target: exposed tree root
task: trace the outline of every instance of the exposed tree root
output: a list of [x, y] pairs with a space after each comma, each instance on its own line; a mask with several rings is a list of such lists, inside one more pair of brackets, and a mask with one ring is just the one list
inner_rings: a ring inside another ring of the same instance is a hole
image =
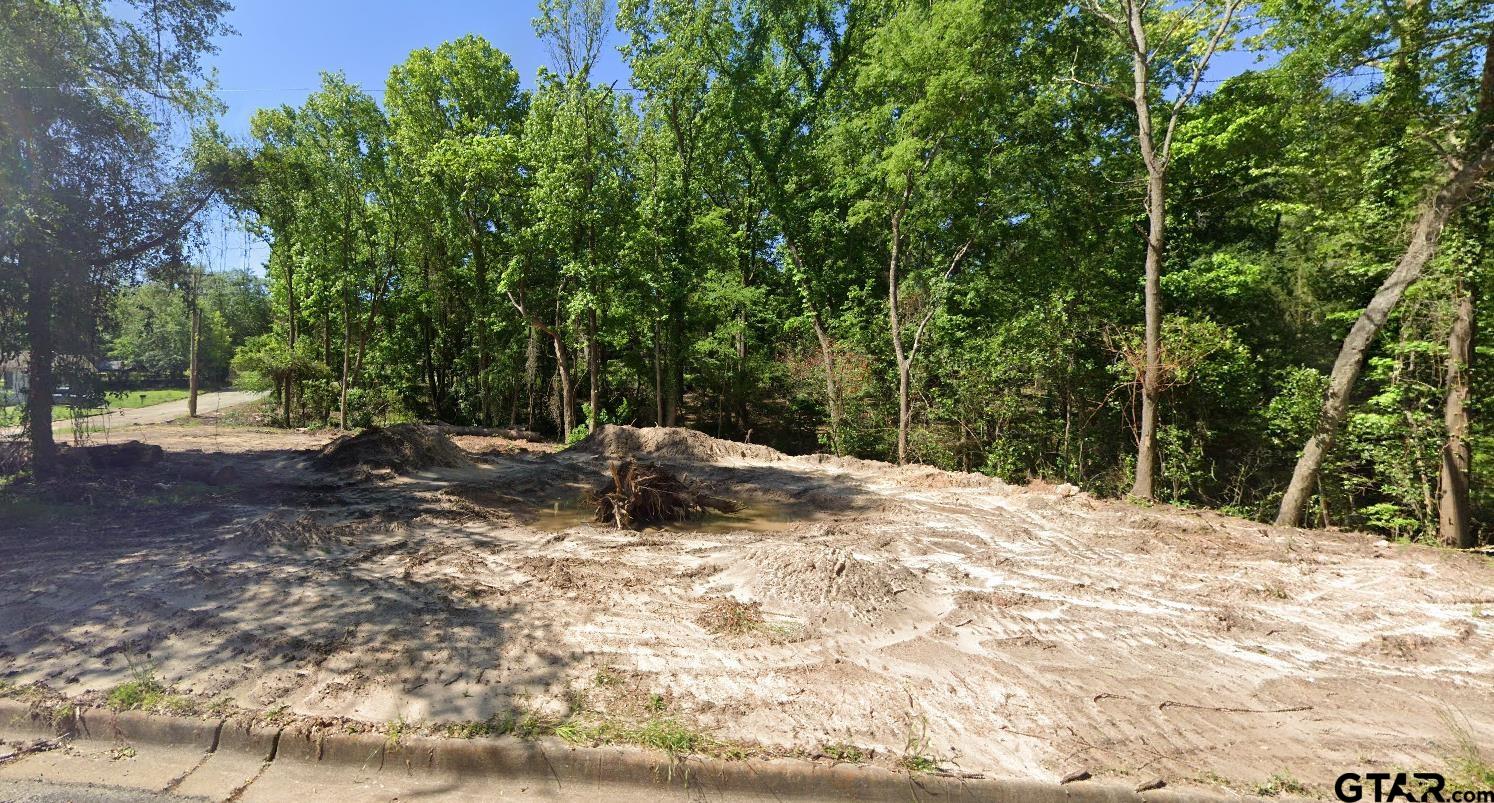
[[701, 492], [692, 485], [660, 467], [626, 460], [611, 465], [611, 484], [592, 494], [596, 522], [615, 525], [619, 529], [640, 529], [647, 526], [699, 519], [708, 509], [731, 514], [742, 509], [742, 505], [736, 501], [712, 496]]

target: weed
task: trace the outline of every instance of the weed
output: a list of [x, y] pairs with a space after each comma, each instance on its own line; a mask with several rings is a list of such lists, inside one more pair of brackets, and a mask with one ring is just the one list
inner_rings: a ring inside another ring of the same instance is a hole
[[570, 713], [583, 712], [589, 709], [587, 693], [584, 689], [572, 687], [568, 687], [564, 695], [567, 707]]
[[920, 715], [917, 721], [917, 730], [910, 729], [905, 745], [904, 755], [897, 761], [901, 767], [911, 772], [929, 773], [938, 769], [936, 760], [928, 753], [929, 741], [927, 735], [927, 718]]
[[823, 744], [820, 751], [825, 756], [837, 762], [854, 763], [863, 763], [867, 757], [867, 752], [852, 744], [847, 743]]
[[1494, 763], [1483, 755], [1478, 743], [1465, 720], [1459, 721], [1458, 716], [1448, 709], [1439, 714], [1454, 741], [1445, 760], [1449, 773], [1448, 781], [1451, 786], [1472, 789], [1494, 788]]
[[664, 712], [668, 706], [667, 702], [662, 694], [656, 692], [649, 695], [647, 703], [647, 708], [651, 713], [658, 714]]
[[1297, 780], [1287, 771], [1283, 770], [1274, 774], [1264, 782], [1256, 787], [1255, 794], [1262, 797], [1272, 797], [1284, 795], [1291, 795], [1306, 796], [1312, 793], [1309, 787]]
[[111, 760], [125, 760], [134, 758], [139, 754], [132, 746], [126, 745], [111, 748], [110, 755]]
[[736, 636], [753, 631], [763, 626], [764, 622], [760, 604], [756, 602], [745, 603], [730, 597], [709, 598], [706, 610], [699, 615], [695, 621], [712, 634]]
[[637, 743], [673, 754], [692, 753], [708, 741], [701, 733], [692, 730], [671, 719], [660, 719], [651, 721], [643, 726], [636, 734]]
[[535, 739], [554, 731], [554, 726], [550, 721], [533, 711], [526, 712], [515, 722], [511, 732], [519, 738], [529, 740]]
[[796, 623], [770, 623], [763, 626], [764, 631], [769, 635], [771, 641], [776, 644], [792, 643], [804, 640], [807, 636], [807, 630], [803, 625]]
[[1235, 783], [1229, 779], [1212, 771], [1206, 771], [1196, 777], [1196, 780], [1203, 784], [1215, 786], [1234, 791], [1235, 789]]
[[936, 761], [932, 757], [919, 754], [909, 754], [902, 756], [899, 760], [899, 765], [903, 768], [911, 772], [928, 773], [936, 771], [938, 769]]
[[289, 706], [282, 704], [263, 713], [261, 717], [267, 724], [278, 724], [290, 718]]
[[409, 727], [402, 715], [395, 720], [389, 721], [386, 725], [386, 747], [390, 749], [398, 748], [401, 738]]
[[[694, 753], [721, 747], [714, 739], [671, 718], [654, 718], [634, 727], [611, 719], [576, 716], [554, 727], [553, 733], [567, 742], [588, 745], [613, 744], [628, 744], [656, 749], [675, 755]], [[732, 754], [745, 757], [746, 750], [739, 748]]]
[[621, 684], [623, 680], [622, 676], [617, 673], [610, 667], [601, 667], [595, 674], [593, 678], [593, 685], [603, 688], [609, 688]]
[[1261, 591], [1264, 595], [1276, 600], [1286, 600], [1290, 599], [1290, 593], [1282, 582], [1278, 580], [1272, 580], [1262, 587]]
[[132, 679], [112, 689], [107, 696], [107, 704], [116, 711], [153, 708], [163, 700], [166, 694], [166, 687], [155, 677], [153, 665], [136, 666], [132, 664], [130, 670]]
[[77, 710], [75, 705], [71, 703], [64, 703], [52, 709], [51, 714], [51, 724], [56, 727], [68, 722], [76, 716]]
[[471, 721], [449, 724], [444, 730], [445, 735], [452, 738], [468, 739], [499, 736], [512, 730], [513, 726], [513, 719], [510, 714], [507, 718], [500, 720], [493, 718], [483, 721]]
[[164, 695], [154, 707], [176, 715], [185, 715], [193, 713], [196, 709], [196, 703], [192, 698], [181, 695]]

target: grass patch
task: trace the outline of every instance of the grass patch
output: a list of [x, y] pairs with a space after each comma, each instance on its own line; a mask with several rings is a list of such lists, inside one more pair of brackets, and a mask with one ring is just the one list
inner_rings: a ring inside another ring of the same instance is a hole
[[106, 697], [107, 706], [117, 711], [130, 710], [141, 710], [154, 708], [166, 698], [166, 686], [155, 677], [153, 667], [148, 665], [143, 667], [131, 667], [132, 679], [112, 689]]
[[898, 763], [900, 767], [911, 772], [930, 773], [938, 769], [937, 763], [932, 757], [921, 754], [908, 754], [901, 757]]
[[820, 751], [824, 756], [838, 762], [860, 764], [867, 760], [869, 752], [855, 745], [847, 743], [822, 744]]
[[917, 730], [910, 729], [903, 754], [898, 760], [898, 765], [909, 772], [928, 773], [938, 770], [937, 762], [929, 752], [929, 740], [927, 736], [927, 718], [920, 716], [917, 722]]
[[[78, 414], [85, 416], [97, 415], [108, 410], [135, 409], [185, 399], [190, 395], [188, 389], [159, 389], [142, 391], [127, 391], [119, 393], [108, 393], [105, 397], [106, 406], [100, 407], [77, 408]], [[23, 407], [19, 405], [0, 406], [0, 426], [16, 426], [20, 424], [23, 416]], [[52, 416], [54, 422], [67, 422], [73, 417], [74, 409], [65, 405], [53, 405]]]
[[1287, 795], [1307, 796], [1312, 794], [1312, 790], [1304, 784], [1296, 779], [1287, 771], [1281, 771], [1274, 774], [1256, 787], [1255, 794], [1262, 797], [1273, 797]]
[[1494, 765], [1489, 757], [1485, 756], [1467, 724], [1450, 711], [1444, 711], [1441, 716], [1454, 740], [1447, 753], [1445, 760], [1448, 769], [1447, 778], [1448, 784], [1454, 788], [1473, 789], [1494, 789]]
[[493, 717], [483, 721], [470, 721], [448, 724], [443, 730], [444, 735], [451, 738], [472, 739], [497, 737], [511, 733], [514, 729], [516, 722], [514, 717], [511, 713], [501, 717]]
[[672, 717], [661, 717], [650, 719], [640, 724], [632, 724], [598, 715], [578, 714], [553, 728], [553, 734], [572, 744], [595, 746], [607, 744], [624, 744], [652, 748], [674, 755], [698, 753], [719, 753], [728, 746], [700, 731], [687, 726]]
[[706, 609], [696, 618], [696, 622], [709, 632], [718, 635], [739, 636], [763, 628], [764, 622], [760, 604], [756, 602], [745, 603], [730, 597], [708, 598]]
[[76, 717], [77, 709], [73, 703], [64, 703], [52, 708], [50, 718], [54, 728], [66, 723]]
[[394, 749], [398, 747], [409, 726], [401, 715], [398, 719], [389, 721], [386, 725], [386, 747], [389, 749]]

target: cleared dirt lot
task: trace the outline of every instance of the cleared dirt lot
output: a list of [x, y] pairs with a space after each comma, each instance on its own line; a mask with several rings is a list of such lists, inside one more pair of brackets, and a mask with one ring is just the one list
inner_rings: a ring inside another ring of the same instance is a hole
[[[94, 701], [149, 666], [190, 704], [338, 727], [483, 732], [516, 716], [565, 727], [575, 739], [606, 738], [610, 724], [666, 721], [692, 734], [779, 751], [930, 765], [961, 772], [1055, 780], [1070, 771], [1251, 790], [1278, 773], [1325, 791], [1339, 773], [1356, 768], [1439, 769], [1469, 740], [1494, 753], [1494, 561], [1478, 555], [1383, 543], [1366, 535], [1279, 529], [1210, 513], [1139, 507], [971, 476], [846, 459], [797, 458], [679, 430], [608, 429], [568, 451], [498, 437], [456, 436], [472, 464], [410, 472], [316, 469], [309, 452], [332, 436], [225, 426], [212, 422], [132, 428], [130, 435], [166, 448], [160, 464], [78, 478], [43, 493], [0, 491], [0, 676], [13, 694], [41, 682], [51, 695]], [[621, 456], [659, 462], [748, 505], [746, 512], [693, 526], [628, 533], [589, 524], [575, 502]], [[762, 618], [728, 635], [707, 629], [722, 597], [760, 604]]]

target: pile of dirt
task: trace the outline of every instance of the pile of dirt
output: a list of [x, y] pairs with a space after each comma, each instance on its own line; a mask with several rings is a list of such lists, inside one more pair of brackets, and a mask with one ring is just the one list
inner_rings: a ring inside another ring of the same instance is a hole
[[710, 509], [725, 513], [735, 513], [743, 508], [737, 501], [712, 496], [661, 467], [625, 460], [610, 467], [611, 481], [609, 485], [589, 495], [595, 511], [594, 521], [600, 524], [612, 525], [619, 529], [640, 529], [647, 526], [698, 520]]
[[471, 457], [435, 427], [416, 424], [399, 424], [387, 428], [371, 427], [357, 434], [341, 436], [325, 446], [311, 460], [317, 469], [329, 471], [355, 468], [392, 470], [398, 474], [432, 468], [461, 468], [474, 466]]
[[153, 465], [161, 461], [164, 455], [163, 449], [159, 445], [147, 444], [134, 440], [116, 444], [108, 444], [79, 447], [66, 447], [59, 450], [59, 462], [64, 466], [74, 468], [92, 468], [96, 470], [111, 470]]
[[666, 428], [660, 427], [642, 428], [614, 425], [601, 425], [572, 450], [615, 459], [645, 457], [661, 460], [679, 460], [714, 461], [725, 458], [738, 458], [763, 461], [778, 461], [786, 458], [783, 453], [769, 447], [714, 438], [699, 432], [683, 428]]
[[737, 565], [753, 567], [741, 586], [754, 597], [771, 599], [810, 611], [820, 610], [842, 613], [857, 619], [873, 621], [900, 607], [899, 596], [915, 590], [920, 582], [912, 572], [899, 565], [869, 561], [854, 557], [848, 550], [832, 547], [785, 543], [771, 543], [750, 548], [742, 556]]
[[497, 437], [532, 443], [544, 443], [547, 439], [542, 435], [533, 431], [515, 427], [488, 427], [464, 426], [445, 424], [434, 424], [433, 426], [445, 434], [454, 436]]

